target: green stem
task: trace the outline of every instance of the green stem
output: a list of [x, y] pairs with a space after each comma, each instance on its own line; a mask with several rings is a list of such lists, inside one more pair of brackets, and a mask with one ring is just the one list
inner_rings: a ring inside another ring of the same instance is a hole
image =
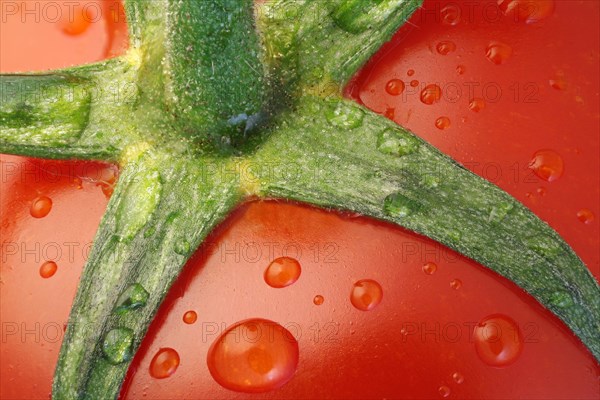
[[261, 167], [261, 193], [265, 196], [291, 199], [328, 208], [347, 210], [391, 222], [433, 239], [477, 261], [517, 284], [563, 320], [591, 351], [596, 358], [600, 358], [600, 288], [588, 269], [557, 233], [516, 200], [492, 184], [461, 167], [452, 160], [411, 133], [352, 102], [341, 100], [327, 100], [309, 97], [300, 100], [295, 112], [281, 115], [266, 143], [256, 154], [255, 162]]

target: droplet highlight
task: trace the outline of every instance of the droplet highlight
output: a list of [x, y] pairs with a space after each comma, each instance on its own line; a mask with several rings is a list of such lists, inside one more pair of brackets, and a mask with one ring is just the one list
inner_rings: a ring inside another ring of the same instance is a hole
[[455, 290], [457, 290], [461, 288], [463, 283], [462, 282], [460, 279], [453, 279], [450, 283], [450, 287]]
[[453, 26], [457, 25], [460, 21], [461, 11], [457, 4], [449, 4], [445, 6], [440, 10], [440, 16], [441, 20], [444, 25]]
[[283, 288], [291, 285], [297, 281], [301, 274], [301, 268], [300, 264], [296, 259], [289, 257], [281, 257], [272, 261], [266, 269], [264, 273], [264, 281], [270, 286], [274, 288]]
[[419, 140], [409, 133], [398, 129], [393, 129], [389, 128], [379, 133], [377, 140], [377, 149], [382, 153], [399, 157], [411, 154], [417, 151], [420, 146]]
[[359, 108], [343, 103], [338, 103], [335, 107], [328, 108], [325, 112], [325, 116], [328, 122], [335, 127], [349, 129], [354, 129], [361, 126], [364, 118], [364, 112]]
[[421, 93], [420, 98], [422, 103], [427, 105], [431, 105], [437, 102], [441, 99], [442, 95], [442, 90], [438, 85], [434, 84], [430, 84], [424, 87]]
[[212, 345], [208, 353], [207, 362], [210, 373], [217, 383], [229, 390], [248, 393], [257, 393], [266, 392], [279, 388], [288, 382], [294, 375], [297, 367], [299, 356], [299, 350], [297, 341], [289, 331], [275, 322], [263, 319], [251, 319], [237, 323], [222, 333]]
[[369, 311], [375, 308], [381, 303], [383, 296], [383, 290], [380, 284], [374, 280], [370, 279], [365, 279], [357, 281], [354, 285], [351, 292], [350, 299], [353, 306], [359, 310], [364, 311]]
[[441, 397], [443, 398], [447, 398], [449, 397], [451, 393], [451, 389], [447, 386], [443, 385], [438, 388], [438, 391]]
[[393, 96], [397, 96], [401, 94], [405, 89], [405, 85], [403, 81], [399, 79], [393, 79], [389, 81], [388, 81], [386, 85], [385, 89], [387, 93]]
[[33, 201], [31, 205], [30, 212], [31, 216], [35, 218], [42, 218], [47, 216], [50, 212], [53, 204], [51, 199], [46, 196], [40, 196]]
[[452, 379], [453, 379], [455, 383], [460, 384], [464, 383], [464, 376], [459, 372], [455, 372], [454, 374], [453, 372]]
[[499, 0], [498, 5], [500, 9], [505, 15], [514, 17], [515, 22], [522, 22], [527, 24], [536, 23], [545, 19], [553, 15], [555, 8], [555, 0]]
[[133, 330], [126, 328], [116, 328], [111, 330], [105, 335], [102, 346], [102, 350], [105, 357], [110, 363], [116, 365], [130, 360], [132, 356], [133, 334]]
[[587, 209], [582, 209], [577, 212], [577, 219], [581, 222], [585, 224], [590, 224], [594, 221], [595, 217], [595, 216], [591, 210]]
[[128, 311], [135, 310], [145, 306], [149, 297], [149, 294], [140, 283], [135, 283], [124, 290], [121, 294], [118, 299], [115, 307], [114, 312], [118, 314], [122, 314]]
[[432, 262], [428, 262], [423, 265], [422, 270], [428, 275], [433, 275], [437, 270], [437, 264], [436, 264]]
[[179, 366], [180, 362], [180, 357], [177, 351], [171, 348], [161, 348], [155, 355], [151, 361], [149, 368], [150, 375], [154, 378], [159, 379], [163, 379], [167, 378], [171, 376], [175, 373]]
[[53, 276], [54, 276], [57, 271], [58, 267], [56, 263], [53, 261], [46, 261], [41, 265], [39, 269], [39, 273], [42, 278], [47, 279]]
[[474, 98], [470, 101], [469, 105], [469, 109], [474, 112], [479, 112], [485, 108], [486, 104], [484, 99], [480, 98]]
[[536, 176], [548, 182], [554, 182], [562, 176], [564, 171], [564, 163], [562, 158], [559, 154], [552, 150], [539, 150], [534, 154], [532, 159], [529, 164], [529, 168], [532, 169]]
[[523, 348], [523, 338], [516, 322], [506, 315], [498, 314], [494, 314], [481, 320], [474, 329], [474, 343], [476, 351], [480, 359], [487, 364], [496, 367], [505, 367], [515, 362], [521, 353]]
[[454, 42], [450, 41], [442, 41], [437, 44], [436, 48], [437, 52], [441, 55], [446, 55], [452, 52], [456, 51], [456, 45]]
[[436, 120], [435, 125], [437, 129], [442, 130], [448, 129], [450, 127], [451, 123], [450, 119], [447, 117], [443, 116], [441, 117], [440, 117]]

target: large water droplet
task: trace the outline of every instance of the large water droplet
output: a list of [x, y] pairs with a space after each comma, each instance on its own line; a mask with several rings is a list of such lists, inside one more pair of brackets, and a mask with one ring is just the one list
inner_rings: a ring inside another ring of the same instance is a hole
[[399, 129], [388, 128], [379, 133], [377, 140], [377, 147], [380, 152], [386, 154], [398, 156], [404, 156], [413, 153], [419, 149], [420, 145], [419, 140], [409, 133]]
[[431, 105], [440, 100], [442, 96], [442, 90], [438, 85], [434, 84], [430, 84], [426, 86], [421, 92], [420, 97], [422, 103], [429, 105]]
[[221, 386], [234, 391], [251, 393], [265, 392], [279, 388], [292, 378], [296, 370], [299, 357], [298, 343], [289, 331], [275, 322], [263, 319], [250, 319], [236, 324], [222, 333], [212, 345], [208, 353], [207, 360], [208, 367], [212, 376]]
[[340, 102], [335, 107], [329, 108], [325, 111], [326, 118], [331, 125], [339, 128], [354, 129], [362, 125], [364, 117], [364, 112], [356, 107]]
[[518, 22], [523, 22], [529, 24], [538, 22], [551, 16], [555, 9], [555, 4], [554, 0], [499, 0], [498, 3], [500, 10], [506, 15], [511, 15]]
[[179, 355], [176, 350], [169, 348], [161, 348], [155, 355], [151, 361], [149, 368], [150, 375], [157, 379], [162, 379], [167, 378], [173, 375], [177, 369], [180, 363], [180, 359]]
[[299, 278], [301, 273], [301, 267], [298, 261], [290, 257], [281, 257], [272, 261], [266, 269], [264, 273], [264, 281], [270, 286], [276, 288], [281, 288], [289, 286], [296, 282]]
[[355, 283], [352, 289], [350, 297], [351, 302], [355, 308], [364, 311], [369, 311], [373, 309], [382, 302], [383, 292], [381, 285], [377, 282], [371, 279], [364, 279]]
[[422, 268], [424, 272], [428, 275], [431, 275], [435, 273], [437, 269], [437, 264], [436, 264], [432, 262], [428, 262], [424, 264]]
[[504, 367], [511, 364], [518, 358], [522, 351], [523, 345], [523, 340], [519, 329], [517, 323], [507, 316], [500, 314], [495, 314], [482, 319], [474, 329], [474, 342], [476, 351], [480, 359], [487, 364], [496, 367]]
[[183, 322], [187, 324], [194, 324], [197, 320], [197, 314], [195, 311], [192, 310], [186, 311], [183, 316]]
[[41, 277], [46, 279], [52, 277], [57, 271], [57, 264], [53, 261], [46, 261], [40, 266], [39, 273]]
[[421, 206], [417, 201], [410, 199], [403, 195], [399, 193], [395, 193], [387, 196], [384, 201], [384, 212], [389, 216], [395, 218], [403, 218], [408, 216], [420, 210]]
[[52, 201], [49, 197], [45, 196], [40, 196], [33, 201], [30, 209], [30, 213], [33, 217], [38, 218], [42, 218], [48, 215], [52, 208]]
[[437, 44], [436, 49], [438, 53], [442, 55], [446, 55], [456, 50], [456, 45], [454, 42], [450, 41], [442, 41]]
[[123, 314], [127, 311], [134, 310], [142, 307], [146, 305], [149, 295], [149, 294], [141, 284], [135, 283], [124, 290], [119, 297], [116, 304], [114, 311], [119, 314]]
[[509, 45], [499, 42], [494, 41], [489, 44], [486, 49], [486, 57], [493, 63], [497, 65], [503, 64], [509, 59], [512, 54], [512, 49]]
[[102, 346], [102, 350], [105, 357], [111, 364], [119, 364], [130, 360], [132, 355], [133, 335], [133, 330], [126, 328], [116, 328], [111, 330], [105, 335]]
[[393, 79], [389, 81], [388, 81], [385, 89], [387, 93], [393, 96], [397, 96], [401, 94], [404, 90], [405, 89], [405, 85], [403, 81], [399, 79]]
[[577, 217], [579, 221], [585, 224], [590, 224], [594, 221], [595, 217], [592, 211], [588, 209], [582, 209], [577, 212]]
[[436, 128], [441, 129], [439, 130], [444, 130], [450, 127], [451, 123], [450, 119], [448, 117], [444, 116], [442, 116], [437, 119], [435, 123]]
[[538, 177], [548, 182], [552, 182], [561, 177], [564, 171], [564, 163], [562, 158], [559, 154], [552, 150], [539, 150], [534, 154], [532, 159], [529, 164], [529, 168], [533, 170]]

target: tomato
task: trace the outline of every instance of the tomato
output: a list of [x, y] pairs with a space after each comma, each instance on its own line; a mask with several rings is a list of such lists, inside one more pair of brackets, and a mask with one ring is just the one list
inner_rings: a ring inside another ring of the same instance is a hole
[[[269, 398], [518, 398], [597, 398], [600, 368], [592, 356], [558, 319], [516, 286], [475, 263], [427, 239], [393, 226], [354, 215], [334, 213], [279, 201], [250, 202], [236, 210], [197, 251], [169, 293], [132, 364], [122, 392], [122, 398], [245, 398], [253, 395], [227, 389], [222, 376], [215, 380], [211, 347], [225, 338], [219, 335], [249, 319], [274, 321], [291, 334], [299, 347], [296, 371], [288, 382], [259, 396]], [[516, 7], [509, 1], [428, 1], [348, 86], [347, 95], [417, 133], [479, 175], [501, 186], [553, 226], [573, 247], [598, 279], [600, 275], [599, 234], [599, 150], [598, 3], [586, 1], [520, 1], [538, 6], [530, 10]], [[0, 173], [2, 244], [0, 398], [21, 399], [48, 398], [62, 334], [82, 267], [118, 171], [111, 166], [93, 163], [44, 161], [2, 155]], [[105, 13], [102, 20], [65, 27], [63, 23], [8, 16], [1, 26], [2, 72], [50, 68], [93, 61], [123, 51], [124, 25], [121, 12]], [[261, 369], [270, 355], [295, 354], [288, 342], [257, 360]], [[111, 9], [115, 3], [83, 2]], [[278, 284], [267, 284], [274, 272]]]

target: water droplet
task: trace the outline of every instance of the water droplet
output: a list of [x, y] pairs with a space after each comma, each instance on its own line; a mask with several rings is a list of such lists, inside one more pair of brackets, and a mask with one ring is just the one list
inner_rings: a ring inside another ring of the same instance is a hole
[[399, 79], [393, 79], [389, 81], [388, 81], [385, 89], [387, 93], [393, 96], [397, 96], [401, 94], [404, 90], [405, 89], [405, 85], [403, 81]]
[[114, 312], [118, 314], [122, 314], [128, 311], [138, 309], [146, 305], [149, 295], [149, 294], [141, 284], [135, 283], [124, 290], [121, 294], [118, 299], [115, 307]]
[[110, 363], [116, 365], [130, 360], [132, 355], [133, 335], [133, 330], [126, 328], [116, 328], [111, 330], [105, 335], [102, 346], [102, 350], [105, 357]]
[[437, 119], [435, 123], [436, 128], [441, 129], [439, 130], [444, 130], [450, 127], [451, 123], [450, 119], [448, 117], [442, 116]]
[[422, 90], [420, 96], [421, 102], [428, 105], [432, 105], [433, 103], [437, 102], [441, 99], [442, 95], [442, 90], [438, 85], [434, 84], [429, 84]]
[[418, 150], [420, 146], [420, 141], [411, 134], [400, 129], [395, 129], [389, 128], [379, 133], [377, 141], [377, 149], [382, 153], [397, 156], [399, 157], [411, 154]]
[[71, 9], [70, 8], [71, 12], [65, 14], [60, 24], [60, 26], [63, 32], [68, 35], [75, 36], [82, 34], [87, 31], [90, 26], [92, 21], [92, 17], [88, 8], [82, 7], [81, 5], [77, 5]]
[[549, 299], [550, 304], [551, 304], [556, 307], [561, 308], [567, 308], [573, 305], [573, 300], [571, 296], [568, 292], [562, 291], [555, 291], [557, 292], [553, 292]]
[[529, 168], [533, 170], [538, 177], [548, 182], [552, 182], [561, 177], [564, 171], [564, 163], [562, 158], [559, 154], [552, 150], [540, 150], [535, 153], [529, 164]]
[[594, 221], [595, 217], [592, 211], [588, 209], [582, 209], [577, 212], [577, 217], [579, 221], [585, 224], [590, 224]]
[[554, 0], [499, 0], [498, 5], [501, 11], [506, 15], [512, 15], [516, 22], [523, 22], [528, 24], [535, 23], [547, 18], [552, 15], [555, 9], [555, 4]]
[[458, 65], [456, 68], [456, 70], [459, 75], [463, 75], [464, 74], [466, 69], [465, 66], [461, 65]]
[[421, 206], [417, 201], [410, 199], [403, 195], [399, 193], [395, 193], [387, 196], [384, 201], [384, 210], [387, 215], [394, 218], [404, 218], [420, 210]]
[[544, 187], [540, 187], [535, 191], [537, 192], [539, 196], [545, 196], [547, 191], [546, 190]]
[[46, 279], [52, 277], [57, 271], [57, 264], [53, 261], [46, 261], [40, 266], [39, 273], [41, 277]]
[[265, 392], [279, 388], [289, 381], [293, 376], [297, 367], [299, 356], [298, 343], [291, 333], [280, 325], [272, 321], [261, 319], [251, 319], [237, 323], [222, 333], [212, 345], [208, 353], [207, 362], [210, 373], [217, 383], [227, 389], [248, 393]]
[[485, 100], [481, 98], [474, 98], [470, 101], [469, 105], [469, 109], [474, 112], [478, 112], [484, 109], [486, 105]]
[[442, 23], [446, 25], [453, 26], [457, 25], [460, 21], [461, 10], [457, 4], [450, 4], [443, 7], [440, 11], [440, 15]]
[[436, 49], [438, 53], [442, 55], [446, 55], [456, 50], [456, 46], [454, 42], [450, 41], [442, 41], [437, 44]]
[[83, 189], [83, 182], [81, 178], [79, 177], [74, 177], [72, 181], [76, 188], [79, 189]]
[[388, 107], [384, 113], [384, 116], [389, 119], [392, 120], [394, 119], [395, 115], [395, 108]]
[[132, 181], [127, 185], [126, 192], [121, 198], [116, 214], [116, 224], [121, 240], [130, 241], [137, 233], [147, 223], [154, 212], [160, 200], [162, 189], [162, 185], [160, 179], [160, 174], [156, 171], [149, 171], [144, 174], [140, 174]]
[[496, 367], [503, 367], [512, 363], [518, 358], [521, 353], [523, 345], [523, 339], [516, 322], [507, 316], [500, 314], [494, 314], [481, 320], [474, 329], [474, 342], [476, 351], [480, 359], [487, 364]]
[[445, 398], [449, 397], [451, 393], [451, 389], [447, 386], [443, 385], [438, 388], [438, 391], [441, 397]]
[[191, 310], [184, 313], [183, 318], [184, 323], [189, 324], [194, 324], [197, 320], [197, 314], [195, 311]]
[[407, 72], [408, 77], [409, 76], [413, 76], [415, 72], [413, 69], [409, 69]]
[[551, 87], [557, 90], [566, 90], [568, 85], [566, 79], [564, 75], [564, 72], [560, 71], [558, 71], [555, 76], [555, 77], [549, 80], [549, 83]]
[[350, 299], [354, 307], [363, 311], [369, 311], [373, 309], [382, 302], [383, 292], [381, 285], [376, 281], [369, 279], [364, 279], [355, 283], [351, 292]]
[[321, 295], [316, 295], [313, 300], [313, 303], [316, 305], [322, 305], [324, 302], [324, 297]]
[[501, 202], [493, 206], [488, 217], [488, 221], [496, 224], [501, 222], [514, 208], [514, 204], [509, 202]]
[[499, 42], [491, 42], [486, 49], [486, 57], [492, 62], [497, 65], [504, 64], [512, 54], [512, 49], [509, 45]]
[[525, 242], [530, 249], [546, 257], [552, 258], [558, 255], [561, 251], [560, 242], [548, 235], [541, 234], [536, 236], [532, 236], [525, 239]]
[[457, 290], [461, 288], [462, 286], [462, 281], [459, 279], [453, 279], [450, 283], [450, 287], [453, 289]]
[[415, 79], [416, 80], [411, 80], [410, 85], [411, 87], [415, 87], [419, 86], [419, 81]]
[[464, 377], [461, 373], [457, 372], [454, 372], [452, 376], [453, 380], [458, 384], [462, 384], [464, 381]]
[[176, 242], [174, 248], [175, 253], [185, 256], [189, 254], [191, 247], [190, 243], [186, 240], [185, 239], [181, 239]]
[[435, 273], [437, 269], [437, 264], [436, 264], [432, 262], [428, 262], [424, 264], [422, 268], [423, 270], [427, 275], [431, 275]]
[[291, 285], [299, 279], [301, 272], [301, 268], [300, 264], [296, 259], [289, 257], [279, 257], [271, 262], [264, 272], [264, 281], [270, 286], [274, 288], [283, 288]]
[[45, 196], [40, 196], [33, 201], [30, 210], [30, 214], [35, 218], [42, 218], [48, 215], [52, 208], [52, 201], [49, 197]]
[[161, 348], [155, 355], [151, 361], [149, 368], [150, 374], [153, 377], [157, 379], [164, 379], [169, 377], [173, 375], [176, 371], [180, 363], [180, 359], [179, 355], [176, 350], [169, 348]]
[[331, 125], [339, 128], [354, 129], [362, 125], [364, 117], [363, 111], [355, 106], [340, 102], [333, 107], [328, 108], [325, 112], [326, 118]]

